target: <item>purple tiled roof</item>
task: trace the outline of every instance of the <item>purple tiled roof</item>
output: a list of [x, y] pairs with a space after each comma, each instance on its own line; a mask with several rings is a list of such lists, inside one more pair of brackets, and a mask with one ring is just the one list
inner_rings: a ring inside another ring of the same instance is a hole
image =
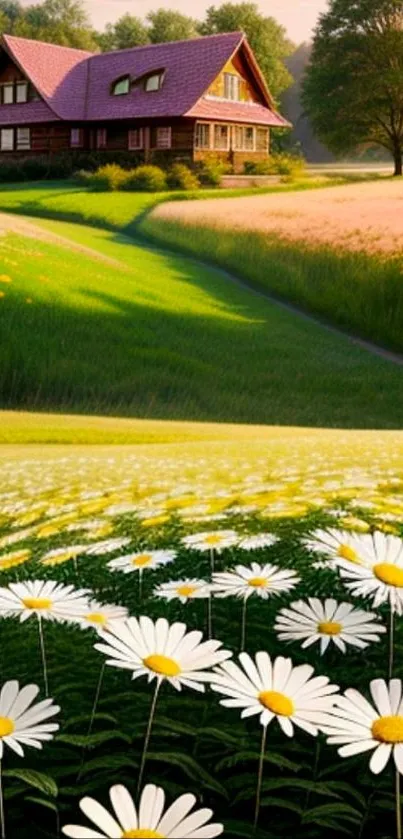
[[[165, 43], [100, 54], [96, 54], [7, 35], [3, 36], [3, 44], [12, 58], [31, 81], [44, 101], [17, 105], [2, 105], [0, 111], [0, 124], [12, 124], [54, 120], [83, 121], [94, 121], [185, 116], [209, 116], [223, 119], [228, 110], [228, 119], [241, 119], [248, 114], [248, 121], [274, 125], [285, 124], [283, 120], [272, 108], [262, 80], [262, 90], [268, 105], [249, 106], [235, 103], [213, 102], [201, 98], [228, 61], [244, 42], [250, 52], [243, 33], [235, 32], [190, 40]], [[142, 84], [133, 84], [128, 95], [111, 96], [111, 85], [121, 77], [128, 74], [133, 82], [158, 69], [164, 71], [163, 85], [158, 92], [146, 92]], [[242, 116], [235, 114], [235, 109], [242, 110]]]

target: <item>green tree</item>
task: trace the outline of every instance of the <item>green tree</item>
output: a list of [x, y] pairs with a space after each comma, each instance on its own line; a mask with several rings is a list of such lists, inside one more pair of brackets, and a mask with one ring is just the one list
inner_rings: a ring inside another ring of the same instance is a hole
[[129, 48], [143, 45], [149, 43], [149, 37], [147, 28], [143, 22], [138, 18], [127, 13], [120, 18], [115, 24], [108, 24], [104, 32], [97, 35], [96, 39], [101, 49], [104, 51]]
[[162, 8], [151, 12], [147, 16], [147, 20], [150, 24], [148, 32], [151, 43], [158, 43], [179, 40], [186, 40], [197, 37], [200, 35], [198, 22], [191, 18], [176, 11]]
[[261, 14], [257, 5], [252, 2], [233, 3], [229, 1], [218, 7], [212, 6], [206, 11], [206, 19], [202, 26], [202, 34], [214, 34], [235, 31], [244, 31], [253, 50], [272, 94], [276, 99], [292, 82], [292, 78], [284, 64], [284, 59], [292, 53], [295, 47], [286, 35], [285, 29], [272, 18]]
[[321, 16], [315, 35], [312, 54], [303, 87], [303, 102], [318, 135], [329, 148], [337, 153], [345, 153], [364, 146], [383, 146], [393, 155], [396, 175], [402, 175], [403, 130], [403, 0], [331, 0], [329, 11]]
[[15, 26], [15, 32], [22, 36], [82, 49], [93, 50], [98, 47], [84, 7], [82, 0], [44, 0], [43, 3], [29, 6], [22, 17]]
[[13, 33], [17, 21], [22, 18], [23, 12], [22, 6], [20, 4], [17, 0], [0, 0], [0, 33]]

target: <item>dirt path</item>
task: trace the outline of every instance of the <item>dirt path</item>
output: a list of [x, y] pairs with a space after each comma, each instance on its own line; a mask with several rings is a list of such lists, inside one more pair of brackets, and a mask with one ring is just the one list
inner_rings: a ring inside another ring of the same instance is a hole
[[36, 240], [58, 245], [62, 247], [82, 253], [92, 258], [125, 270], [126, 266], [118, 260], [100, 253], [96, 250], [75, 242], [72, 240], [39, 226], [25, 218], [15, 214], [7, 214], [0, 211], [0, 236], [10, 233], [19, 234]]

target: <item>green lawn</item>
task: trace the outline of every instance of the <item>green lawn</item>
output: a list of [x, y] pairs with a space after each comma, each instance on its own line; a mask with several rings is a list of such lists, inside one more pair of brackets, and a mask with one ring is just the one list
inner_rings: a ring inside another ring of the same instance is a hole
[[[0, 386], [2, 407], [23, 409], [169, 419], [307, 426], [397, 428], [403, 423], [402, 370], [352, 345], [349, 341], [282, 310], [227, 281], [216, 271], [202, 268], [185, 257], [144, 249], [122, 234], [64, 222], [46, 221], [41, 225], [99, 253], [99, 258], [11, 233], [0, 240], [3, 272], [12, 282], [2, 284], [4, 297], [0, 301]], [[116, 196], [90, 196], [103, 207], [104, 199]]]

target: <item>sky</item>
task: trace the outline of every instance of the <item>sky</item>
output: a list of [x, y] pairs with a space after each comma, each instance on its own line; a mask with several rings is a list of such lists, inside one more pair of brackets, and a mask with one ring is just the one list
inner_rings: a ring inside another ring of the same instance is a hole
[[[107, 22], [113, 22], [127, 12], [141, 18], [145, 17], [148, 11], [162, 7], [175, 9], [183, 13], [197, 17], [201, 17], [209, 5], [221, 5], [222, 0], [84, 0], [93, 25], [102, 30]], [[319, 14], [327, 7], [327, 0], [260, 0], [256, 0], [262, 13], [272, 16], [286, 28], [291, 39], [297, 44], [310, 39], [312, 31]], [[23, 5], [28, 5], [34, 0], [23, 0]]]

